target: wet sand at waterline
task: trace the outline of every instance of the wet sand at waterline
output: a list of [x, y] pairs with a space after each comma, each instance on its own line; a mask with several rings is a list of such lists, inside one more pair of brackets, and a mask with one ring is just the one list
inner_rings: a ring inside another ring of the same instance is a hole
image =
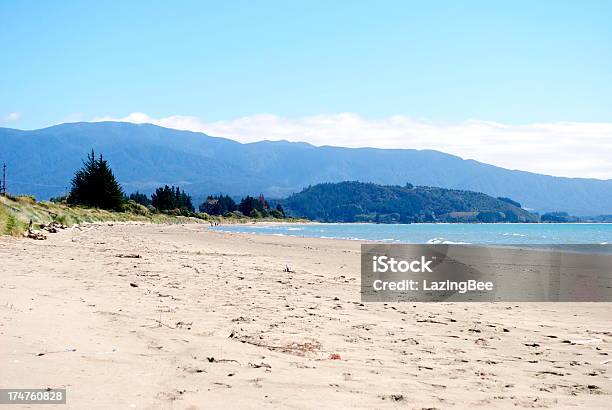
[[211, 232], [200, 225], [154, 225], [116, 224], [81, 227], [50, 235], [46, 242], [0, 237], [0, 388], [66, 388], [68, 404], [60, 408], [88, 409], [107, 408], [216, 408], [223, 405], [242, 408], [273, 407], [310, 408], [377, 407], [433, 408], [462, 407], [609, 407], [612, 380], [610, 303], [360, 303], [360, 242], [324, 239], [265, 236]]

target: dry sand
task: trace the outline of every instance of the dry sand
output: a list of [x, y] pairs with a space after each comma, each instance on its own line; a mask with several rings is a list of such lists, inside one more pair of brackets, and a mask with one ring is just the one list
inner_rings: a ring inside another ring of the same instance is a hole
[[[72, 409], [267, 407], [300, 408], [332, 408], [563, 407], [610, 408], [612, 356], [608, 356], [612, 340], [611, 303], [576, 304], [433, 303], [361, 304], [359, 293], [359, 242], [246, 235], [209, 232], [199, 225], [99, 225], [52, 234], [46, 242], [0, 237], [0, 388], [67, 388], [68, 406], [45, 406]], [[585, 344], [570, 344], [567, 340], [591, 340]], [[283, 272], [286, 265], [294, 272]]]

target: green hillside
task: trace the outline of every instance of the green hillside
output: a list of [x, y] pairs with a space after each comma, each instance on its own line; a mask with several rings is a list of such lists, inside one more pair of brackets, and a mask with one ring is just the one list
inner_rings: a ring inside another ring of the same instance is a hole
[[421, 186], [414, 187], [409, 184], [405, 186], [384, 186], [371, 183], [349, 182], [319, 184], [309, 187], [300, 192], [291, 196], [284, 201], [285, 209], [293, 215], [326, 222], [369, 222], [392, 223], [435, 222], [538, 222], [538, 216], [521, 209], [517, 203], [506, 198], [499, 199], [477, 192]]

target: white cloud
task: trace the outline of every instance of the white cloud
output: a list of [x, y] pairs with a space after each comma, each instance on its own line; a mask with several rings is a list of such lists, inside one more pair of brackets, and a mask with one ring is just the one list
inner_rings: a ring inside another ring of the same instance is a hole
[[243, 142], [252, 142], [266, 139], [275, 140], [303, 141], [316, 145], [329, 145], [357, 147], [432, 149], [503, 167], [559, 176], [579, 177], [612, 178], [612, 123], [559, 122], [512, 125], [488, 121], [471, 120], [455, 123], [441, 123], [422, 120], [400, 115], [371, 121], [353, 113], [328, 114], [296, 118], [288, 118], [267, 114], [255, 115], [224, 121], [206, 122], [196, 117], [175, 115], [163, 118], [153, 118], [143, 113], [135, 112], [123, 118], [97, 118], [93, 121], [111, 120], [138, 123], [150, 123], [170, 128], [203, 132], [209, 135], [229, 138]]
[[18, 112], [11, 112], [3, 117], [1, 121], [4, 123], [8, 123], [17, 121], [18, 120], [22, 117], [22, 113]]

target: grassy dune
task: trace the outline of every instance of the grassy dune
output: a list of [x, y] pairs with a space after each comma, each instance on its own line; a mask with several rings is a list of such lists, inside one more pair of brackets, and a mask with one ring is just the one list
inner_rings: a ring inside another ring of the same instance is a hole
[[99, 209], [70, 206], [63, 204], [48, 202], [36, 202], [34, 198], [29, 196], [0, 196], [0, 234], [15, 235], [22, 235], [27, 229], [31, 219], [35, 229], [41, 224], [47, 224], [54, 221], [67, 226], [85, 223], [111, 221], [139, 221], [157, 223], [183, 223], [187, 222], [200, 223], [207, 222], [202, 219], [180, 216], [173, 216], [165, 214], [149, 212], [145, 207], [135, 204], [128, 204], [123, 212], [113, 212]]
[[109, 211], [100, 209], [75, 206], [69, 206], [65, 204], [43, 201], [38, 203], [32, 196], [0, 196], [0, 235], [11, 235], [18, 236], [27, 231], [31, 219], [33, 223], [33, 228], [38, 229], [41, 224], [47, 224], [51, 222], [56, 222], [69, 227], [77, 224], [97, 222], [105, 222], [138, 221], [156, 223], [202, 223], [206, 224], [216, 222], [223, 224], [230, 224], [256, 222], [307, 222], [307, 220], [296, 218], [275, 219], [271, 217], [258, 219], [247, 217], [231, 217], [213, 216], [203, 213], [194, 213], [195, 217], [189, 217], [164, 213], [150, 212], [147, 208], [132, 201], [125, 203], [123, 212]]

